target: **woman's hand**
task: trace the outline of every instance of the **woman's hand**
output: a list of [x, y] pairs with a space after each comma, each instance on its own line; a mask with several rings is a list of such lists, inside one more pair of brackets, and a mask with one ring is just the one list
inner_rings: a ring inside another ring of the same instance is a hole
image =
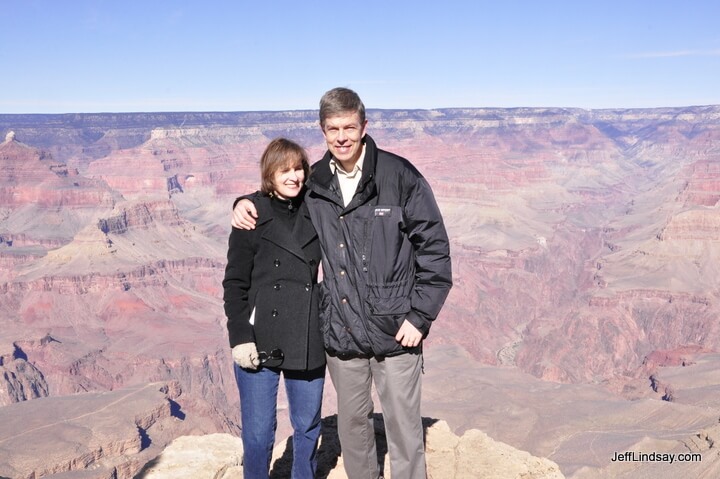
[[237, 345], [232, 348], [232, 356], [235, 363], [241, 368], [255, 370], [259, 366], [260, 362], [257, 350], [255, 343], [250, 342]]

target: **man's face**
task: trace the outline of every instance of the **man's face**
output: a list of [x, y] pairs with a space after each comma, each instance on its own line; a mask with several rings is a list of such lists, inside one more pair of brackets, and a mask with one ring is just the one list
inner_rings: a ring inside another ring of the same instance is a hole
[[326, 118], [324, 127], [322, 131], [326, 141], [328, 149], [336, 160], [340, 162], [346, 170], [352, 169], [362, 153], [362, 139], [365, 135], [365, 129], [368, 121], [361, 122], [357, 112], [347, 112]]

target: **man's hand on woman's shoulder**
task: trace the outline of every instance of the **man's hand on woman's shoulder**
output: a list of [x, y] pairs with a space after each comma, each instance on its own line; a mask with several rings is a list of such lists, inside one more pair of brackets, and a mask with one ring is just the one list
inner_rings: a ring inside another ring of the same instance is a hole
[[257, 214], [257, 210], [253, 202], [247, 198], [243, 198], [237, 202], [233, 210], [232, 219], [231, 223], [233, 227], [246, 230], [251, 230], [255, 229]]

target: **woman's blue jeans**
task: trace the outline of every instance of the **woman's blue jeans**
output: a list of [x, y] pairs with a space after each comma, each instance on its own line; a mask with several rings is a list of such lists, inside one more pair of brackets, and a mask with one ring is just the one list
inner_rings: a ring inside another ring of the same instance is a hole
[[321, 428], [321, 406], [325, 375], [325, 367], [309, 371], [292, 371], [261, 367], [257, 370], [247, 370], [235, 365], [235, 375], [240, 396], [242, 429], [241, 434], [244, 450], [243, 463], [244, 479], [268, 479], [277, 423], [277, 398], [280, 375], [283, 375], [289, 405], [290, 419], [293, 430], [293, 450], [292, 479], [314, 479], [317, 466], [316, 454]]

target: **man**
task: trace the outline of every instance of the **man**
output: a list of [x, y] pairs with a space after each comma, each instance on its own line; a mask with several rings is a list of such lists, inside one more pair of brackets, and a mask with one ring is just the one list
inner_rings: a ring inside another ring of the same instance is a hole
[[[393, 479], [426, 478], [423, 432], [420, 409], [421, 395], [422, 343], [441, 308], [452, 285], [448, 238], [440, 212], [428, 183], [406, 159], [380, 149], [366, 132], [367, 122], [363, 103], [353, 90], [336, 88], [327, 92], [320, 101], [320, 125], [328, 150], [321, 161], [313, 165], [305, 196], [313, 224], [318, 232], [323, 254], [323, 281], [320, 288], [320, 320], [327, 356], [327, 364], [338, 399], [338, 429], [346, 473], [350, 479], [378, 479], [382, 472], [377, 460], [373, 423], [372, 382], [376, 386], [383, 413]], [[252, 229], [256, 213], [250, 201], [244, 199], [234, 209], [233, 225]]]

